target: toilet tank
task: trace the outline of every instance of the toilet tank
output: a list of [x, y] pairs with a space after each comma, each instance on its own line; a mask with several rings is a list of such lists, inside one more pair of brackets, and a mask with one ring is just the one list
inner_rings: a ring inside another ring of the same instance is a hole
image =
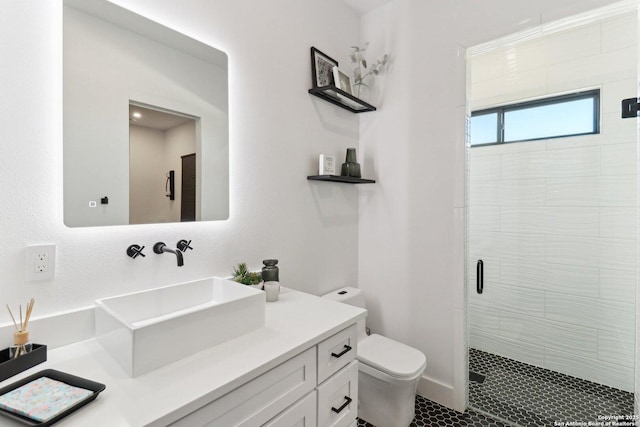
[[341, 302], [361, 308], [365, 308], [364, 292], [358, 288], [348, 287], [342, 288], [323, 295], [323, 298], [326, 298]]
[[[365, 303], [364, 292], [358, 288], [348, 287], [344, 287], [321, 296], [325, 298], [355, 306], [361, 308], [366, 308]], [[357, 339], [359, 341], [366, 337], [366, 327], [365, 320], [360, 320], [357, 324]]]

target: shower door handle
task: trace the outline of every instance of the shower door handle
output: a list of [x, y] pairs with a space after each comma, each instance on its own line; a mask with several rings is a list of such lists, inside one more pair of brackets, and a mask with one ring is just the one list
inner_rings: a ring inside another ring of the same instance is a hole
[[476, 272], [476, 286], [478, 295], [483, 293], [484, 281], [484, 268], [482, 259], [477, 261]]

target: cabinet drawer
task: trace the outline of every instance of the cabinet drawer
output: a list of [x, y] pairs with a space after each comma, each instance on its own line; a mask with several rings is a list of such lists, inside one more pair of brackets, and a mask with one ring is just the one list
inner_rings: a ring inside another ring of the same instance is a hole
[[318, 395], [318, 426], [327, 427], [349, 427], [356, 418], [357, 414], [358, 384], [358, 361], [354, 361], [319, 386], [317, 387]]
[[264, 427], [317, 427], [317, 420], [316, 405], [317, 393], [314, 389], [314, 391], [295, 404], [291, 407], [287, 409], [264, 425]]
[[357, 350], [357, 326], [354, 324], [323, 341], [317, 346], [318, 352], [318, 383], [321, 383], [332, 375], [355, 359]]
[[216, 427], [222, 427], [241, 426], [246, 427], [262, 425], [309, 392], [313, 390], [316, 384], [316, 358], [315, 349], [311, 348], [210, 403], [172, 424], [172, 426], [187, 427], [201, 426]]

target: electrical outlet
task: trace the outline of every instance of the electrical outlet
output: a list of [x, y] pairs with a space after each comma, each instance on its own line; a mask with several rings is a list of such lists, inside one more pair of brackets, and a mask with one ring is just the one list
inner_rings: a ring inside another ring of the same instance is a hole
[[56, 244], [46, 244], [44, 245], [33, 245], [27, 246], [26, 257], [26, 275], [27, 281], [36, 281], [53, 279], [55, 276], [55, 258]]
[[47, 273], [48, 271], [48, 252], [46, 251], [41, 251], [35, 254], [35, 265], [34, 272], [37, 273]]

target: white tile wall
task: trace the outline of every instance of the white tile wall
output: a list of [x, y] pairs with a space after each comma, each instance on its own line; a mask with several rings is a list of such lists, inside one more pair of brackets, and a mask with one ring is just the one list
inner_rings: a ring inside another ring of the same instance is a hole
[[[606, 132], [606, 138], [601, 143], [602, 145], [609, 144], [634, 143], [636, 139], [635, 136], [637, 124], [635, 120], [620, 120], [620, 112], [616, 112], [614, 113], [603, 113], [601, 126], [603, 132]], [[634, 87], [631, 87], [631, 94], [624, 97], [634, 96], [636, 91]]]
[[582, 236], [598, 236], [600, 227], [600, 218], [599, 209], [595, 207], [543, 207], [535, 206], [524, 210], [520, 208], [508, 206], [500, 208], [500, 231], [510, 233], [545, 234]]
[[[637, 66], [635, 36], [636, 14], [621, 16], [472, 57], [472, 109], [587, 88], [601, 88], [601, 134], [472, 148], [469, 156], [468, 257], [467, 263], [469, 340], [473, 347], [633, 392], [637, 246], [636, 235], [638, 210], [636, 122], [620, 120], [619, 101], [635, 93]], [[475, 262], [483, 258], [485, 265], [485, 291], [481, 296], [475, 292]]]
[[545, 144], [538, 144], [542, 150], [540, 151], [518, 152], [516, 151], [500, 156], [503, 166], [498, 170], [500, 178], [506, 180], [538, 179], [545, 178], [545, 166], [547, 154], [544, 150]]
[[636, 286], [636, 278], [627, 271], [616, 270], [612, 270], [601, 268], [599, 271], [599, 297], [608, 300], [628, 303], [635, 300]]
[[604, 145], [600, 147], [601, 169], [600, 171], [602, 175], [611, 176], [627, 174], [635, 177], [637, 165], [636, 153], [637, 149], [635, 141], [634, 142], [626, 143], [610, 145]]
[[588, 358], [570, 353], [566, 353], [554, 350], [555, 349], [545, 348], [544, 364], [543, 367], [560, 372], [624, 390], [629, 391], [633, 391], [633, 376], [634, 372], [633, 368], [625, 367], [618, 365]]
[[617, 50], [554, 65], [550, 65], [548, 69], [548, 89], [550, 93], [566, 91], [569, 88], [591, 87], [600, 85], [604, 83], [635, 78], [636, 74], [636, 66], [634, 58], [637, 53], [636, 46]]
[[566, 235], [562, 236], [548, 235], [546, 239], [546, 261], [562, 264], [589, 267], [597, 266], [600, 268], [629, 271], [634, 275], [636, 262], [636, 249], [635, 241], [624, 239], [612, 239], [597, 237], [578, 237]]
[[552, 206], [601, 206], [605, 207], [618, 206], [634, 207], [637, 202], [637, 188], [636, 177], [632, 175], [617, 176], [581, 177], [557, 178], [547, 178], [546, 183], [546, 204]]
[[578, 326], [584, 326], [598, 329], [598, 331], [621, 332], [632, 336], [635, 331], [635, 304], [617, 302], [558, 293], [551, 295], [545, 295], [544, 312], [545, 318]]
[[599, 289], [601, 282], [600, 274], [602, 270], [592, 267], [585, 267], [542, 262], [531, 262], [523, 263], [518, 260], [510, 260], [506, 259], [500, 261], [500, 278], [498, 283], [503, 283], [537, 289], [549, 292], [564, 293], [595, 298], [599, 297]]
[[602, 32], [602, 39], [601, 43], [602, 51], [604, 52], [616, 50], [623, 48], [635, 46], [636, 37], [630, 37], [632, 29], [636, 27], [638, 18], [637, 14], [626, 14], [624, 16], [604, 21], [601, 26]]
[[538, 366], [544, 366], [545, 353], [544, 352], [544, 347], [536, 345], [529, 344], [523, 341], [517, 340], [512, 340], [503, 336], [482, 332], [469, 333], [469, 347], [510, 358], [526, 363]]
[[501, 180], [497, 188], [493, 189], [494, 193], [497, 189], [498, 204], [509, 206], [520, 206], [524, 207], [539, 206], [544, 204], [547, 197], [547, 179], [541, 178], [539, 179], [521, 179]]
[[518, 312], [522, 314], [534, 317], [544, 317], [545, 313], [545, 303], [544, 292], [539, 290], [531, 289], [515, 286], [490, 285], [486, 284], [482, 294], [472, 293], [469, 297], [469, 303], [477, 308], [483, 307], [498, 310], [501, 312]]
[[636, 225], [636, 208], [615, 207], [611, 208], [607, 207], [601, 207], [599, 210], [599, 216], [600, 236], [622, 239], [635, 239], [637, 226]]
[[569, 149], [548, 149], [546, 158], [545, 169], [545, 176], [555, 178], [582, 177], [597, 176], [600, 171], [600, 150], [598, 146], [586, 147], [585, 146]]
[[635, 349], [634, 342], [634, 335], [617, 332], [610, 332], [604, 333], [600, 332], [598, 336], [598, 359], [604, 361], [631, 368], [635, 367], [633, 362]]
[[489, 233], [482, 233], [478, 232], [470, 236], [469, 244], [474, 248], [474, 251], [485, 256], [491, 256], [501, 258], [526, 260], [527, 262], [532, 261], [545, 261], [545, 236], [538, 234]]
[[476, 307], [470, 307], [468, 310], [468, 321], [470, 330], [477, 333], [489, 333], [495, 335], [500, 335], [500, 311], [492, 308]]
[[558, 64], [599, 55], [601, 50], [601, 25], [587, 25], [576, 29], [557, 33], [550, 37], [552, 41], [543, 39], [538, 42], [543, 45], [542, 50], [544, 57], [537, 61], [538, 67], [542, 66], [546, 69], [553, 64]]
[[576, 347], [580, 347], [582, 356], [596, 358], [598, 353], [598, 335], [596, 329], [547, 320], [543, 318], [526, 316], [521, 313], [505, 313], [500, 315], [500, 334], [511, 339], [541, 346], [554, 348], [560, 351], [573, 352]]

